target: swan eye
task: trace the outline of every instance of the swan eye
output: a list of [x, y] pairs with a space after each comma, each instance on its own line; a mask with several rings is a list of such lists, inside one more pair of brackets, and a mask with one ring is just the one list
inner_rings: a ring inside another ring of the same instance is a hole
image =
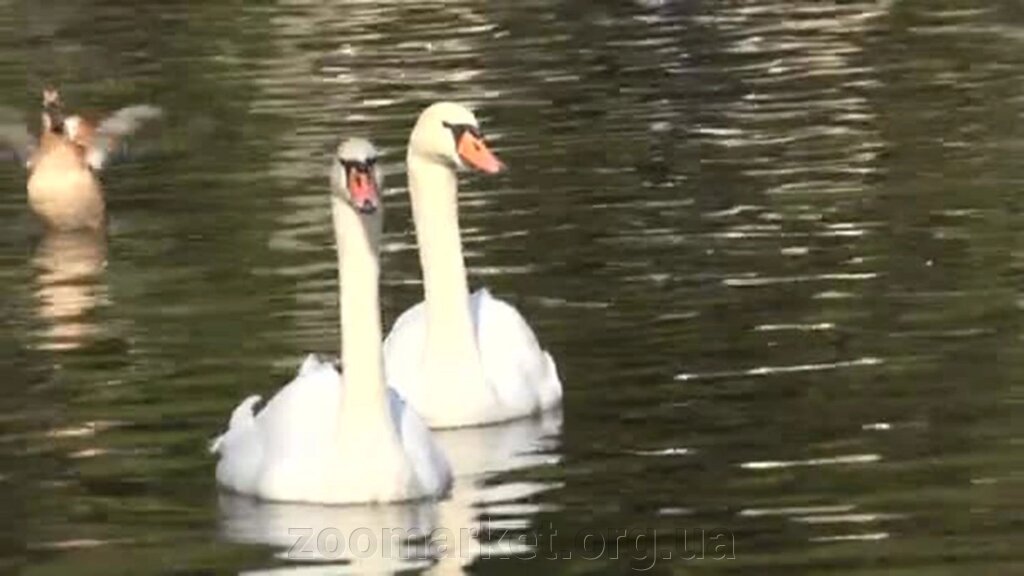
[[376, 164], [377, 160], [376, 158], [369, 158], [365, 160], [349, 160], [339, 157], [338, 160], [346, 172], [355, 171], [370, 173]]
[[470, 124], [454, 124], [447, 122], [442, 122], [443, 126], [452, 132], [452, 133], [457, 145], [465, 134], [469, 134], [473, 136], [477, 139], [482, 139], [481, 133], [477, 127]]

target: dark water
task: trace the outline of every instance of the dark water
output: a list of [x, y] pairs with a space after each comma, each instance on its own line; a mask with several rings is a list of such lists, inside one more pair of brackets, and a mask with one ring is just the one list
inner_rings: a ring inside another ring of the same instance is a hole
[[[1020, 424], [1024, 255], [1024, 10], [1018, 2], [933, 0], [821, 2], [739, 1], [293, 2], [3, 2], [0, 12], [0, 103], [32, 118], [43, 82], [59, 82], [69, 104], [103, 111], [133, 102], [153, 102], [169, 112], [156, 141], [105, 175], [113, 223], [106, 244], [36, 235], [26, 214], [23, 176], [14, 166], [0, 170], [0, 367], [0, 571], [30, 574], [190, 574], [299, 569], [301, 574], [428, 568], [437, 573], [612, 573], [644, 568], [658, 574], [716, 571], [750, 574], [1010, 574], [1024, 558], [1024, 438]], [[461, 476], [451, 499], [436, 505], [342, 509], [261, 505], [218, 495], [205, 446], [243, 395], [272, 392], [291, 377], [305, 353], [337, 351], [336, 285], [326, 195], [326, 155], [341, 135], [367, 134], [385, 148], [390, 165], [384, 303], [386, 323], [420, 297], [419, 272], [402, 167], [405, 139], [419, 109], [439, 98], [471, 103], [512, 172], [496, 179], [464, 178], [463, 224], [472, 280], [519, 306], [558, 361], [567, 393], [562, 417], [443, 437]], [[286, 551], [304, 530], [333, 537], [359, 530], [475, 531], [448, 550], [412, 538], [406, 558], [345, 556], [326, 565]]]

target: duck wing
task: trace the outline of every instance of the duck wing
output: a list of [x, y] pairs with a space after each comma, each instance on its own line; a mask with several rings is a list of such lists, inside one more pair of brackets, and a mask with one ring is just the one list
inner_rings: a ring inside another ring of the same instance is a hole
[[88, 136], [88, 141], [83, 143], [87, 149], [87, 161], [94, 170], [99, 171], [113, 158], [121, 154], [125, 151], [123, 140], [137, 131], [146, 123], [161, 117], [163, 113], [161, 108], [149, 105], [134, 105], [120, 109], [99, 123], [95, 130]]
[[0, 157], [18, 162], [27, 168], [31, 168], [30, 163], [37, 146], [36, 140], [28, 130], [18, 112], [4, 108], [0, 108]]

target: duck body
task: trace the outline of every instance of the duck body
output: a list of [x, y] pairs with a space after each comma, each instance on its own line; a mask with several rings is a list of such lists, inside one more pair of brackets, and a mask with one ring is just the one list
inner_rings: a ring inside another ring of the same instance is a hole
[[94, 124], [80, 115], [66, 115], [60, 94], [55, 88], [44, 89], [41, 122], [41, 135], [38, 141], [33, 140], [24, 127], [0, 126], [0, 140], [5, 148], [12, 148], [28, 171], [27, 194], [30, 210], [48, 229], [58, 231], [99, 230], [105, 228], [106, 218], [104, 196], [98, 175], [111, 158], [123, 149], [121, 142], [145, 123], [162, 116], [161, 108], [147, 105], [135, 105], [122, 108]]
[[86, 161], [84, 149], [72, 141], [54, 133], [46, 132], [40, 140], [40, 146], [29, 163], [30, 171], [27, 184], [27, 195], [30, 209], [47, 228], [64, 231], [85, 230], [101, 230], [105, 226], [106, 218], [104, 197], [98, 177]]
[[437, 358], [433, 366], [428, 354], [428, 323], [426, 302], [420, 302], [404, 312], [395, 323], [385, 343], [386, 368], [389, 381], [436, 428], [449, 428], [501, 422], [525, 417], [560, 406], [562, 387], [554, 360], [540, 345], [534, 333], [518, 310], [506, 302], [495, 297], [484, 287], [469, 296], [468, 305], [479, 363], [469, 354]]
[[387, 399], [388, 422], [378, 422], [366, 417], [366, 411], [345, 402], [345, 382], [333, 365], [311, 356], [306, 359], [295, 379], [276, 393], [256, 415], [253, 410], [261, 397], [252, 396], [244, 400], [232, 414], [227, 432], [215, 440], [211, 449], [221, 456], [216, 469], [217, 482], [232, 491], [268, 500], [341, 504], [413, 500], [446, 493], [451, 484], [451, 472], [446, 460], [434, 443], [426, 426], [398, 393], [389, 389]]

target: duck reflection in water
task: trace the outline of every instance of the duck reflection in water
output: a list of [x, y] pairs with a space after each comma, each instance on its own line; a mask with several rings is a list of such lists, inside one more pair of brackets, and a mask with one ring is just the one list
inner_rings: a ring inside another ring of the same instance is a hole
[[53, 232], [42, 237], [36, 247], [32, 260], [34, 271], [36, 306], [37, 315], [44, 325], [40, 348], [64, 350], [81, 348], [98, 331], [98, 325], [90, 316], [91, 311], [108, 301], [108, 289], [104, 275], [107, 259], [107, 240], [105, 234], [90, 232], [59, 233]]
[[[219, 497], [221, 535], [230, 542], [270, 545], [278, 550], [276, 557], [303, 565], [280, 567], [272, 572], [307, 574], [309, 563], [350, 563], [358, 572], [390, 572], [430, 568], [431, 574], [460, 574], [478, 557], [522, 553], [514, 548], [515, 542], [481, 542], [477, 537], [480, 530], [528, 529], [530, 516], [539, 510], [537, 505], [525, 503], [530, 496], [554, 487], [550, 484], [533, 482], [493, 481], [497, 475], [519, 469], [558, 462], [557, 445], [562, 423], [560, 410], [497, 426], [439, 431], [435, 439], [451, 460], [455, 481], [449, 498], [440, 502], [428, 501], [372, 506], [327, 506], [267, 502], [223, 492]], [[486, 516], [498, 516], [499, 520], [482, 520]]]

